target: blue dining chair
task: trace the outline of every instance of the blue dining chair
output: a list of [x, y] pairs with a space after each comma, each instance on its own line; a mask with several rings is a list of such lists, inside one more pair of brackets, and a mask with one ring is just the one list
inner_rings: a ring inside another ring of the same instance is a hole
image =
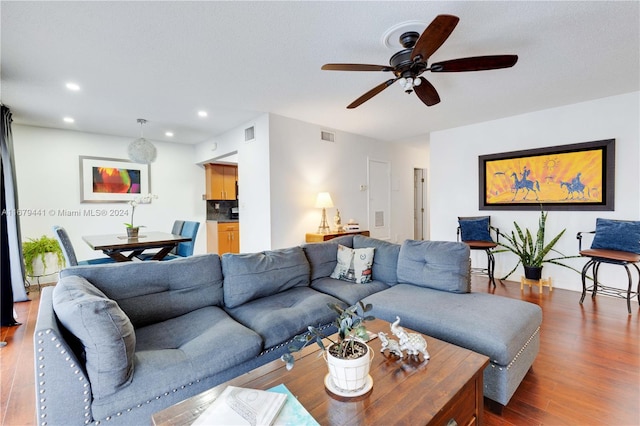
[[[192, 238], [191, 241], [179, 243], [171, 252], [162, 259], [163, 261], [168, 260], [172, 260], [184, 257], [192, 256], [194, 251], [195, 241], [200, 223], [193, 221], [188, 221], [176, 220], [173, 225], [171, 233], [174, 234]], [[152, 260], [154, 254], [151, 253], [138, 256], [139, 260]]]
[[70, 239], [67, 232], [63, 227], [55, 225], [53, 229], [54, 234], [62, 250], [67, 266], [87, 265], [91, 265], [111, 263], [115, 263], [115, 260], [108, 257], [97, 258], [78, 261]]

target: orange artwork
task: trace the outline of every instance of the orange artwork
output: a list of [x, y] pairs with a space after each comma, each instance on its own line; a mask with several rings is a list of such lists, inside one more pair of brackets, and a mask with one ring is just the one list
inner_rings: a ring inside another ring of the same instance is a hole
[[529, 202], [533, 203], [548, 202], [581, 202], [598, 203], [602, 202], [602, 194], [603, 158], [601, 150], [554, 154], [490, 161], [486, 162], [486, 200], [488, 204], [516, 202]]
[[480, 209], [521, 209], [525, 210], [539, 209], [542, 204], [545, 209], [560, 210], [613, 210], [614, 205], [615, 175], [615, 139], [606, 140], [480, 156], [479, 160], [480, 174]]

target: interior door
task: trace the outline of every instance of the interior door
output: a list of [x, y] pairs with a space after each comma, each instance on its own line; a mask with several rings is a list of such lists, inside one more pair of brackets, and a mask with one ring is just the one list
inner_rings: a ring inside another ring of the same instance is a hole
[[414, 169], [414, 240], [425, 240], [426, 193], [426, 169]]
[[369, 229], [371, 237], [386, 240], [390, 239], [391, 183], [390, 162], [370, 159], [368, 161], [368, 213]]

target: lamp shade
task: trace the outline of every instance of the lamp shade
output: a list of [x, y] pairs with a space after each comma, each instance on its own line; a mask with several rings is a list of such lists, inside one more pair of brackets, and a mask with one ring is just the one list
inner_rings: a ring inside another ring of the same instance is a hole
[[334, 207], [330, 194], [327, 192], [320, 192], [317, 196], [315, 206], [317, 208], [330, 208]]

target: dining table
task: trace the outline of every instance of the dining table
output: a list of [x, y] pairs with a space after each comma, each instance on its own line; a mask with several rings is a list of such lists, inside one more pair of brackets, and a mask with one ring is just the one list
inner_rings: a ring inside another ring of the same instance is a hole
[[100, 250], [105, 254], [118, 262], [132, 261], [142, 254], [145, 250], [154, 249], [161, 249], [152, 256], [151, 260], [161, 260], [175, 248], [179, 243], [191, 241], [190, 237], [164, 232], [151, 231], [145, 232], [141, 231], [138, 237], [129, 237], [125, 234], [112, 234], [83, 236], [82, 239], [94, 250]]

